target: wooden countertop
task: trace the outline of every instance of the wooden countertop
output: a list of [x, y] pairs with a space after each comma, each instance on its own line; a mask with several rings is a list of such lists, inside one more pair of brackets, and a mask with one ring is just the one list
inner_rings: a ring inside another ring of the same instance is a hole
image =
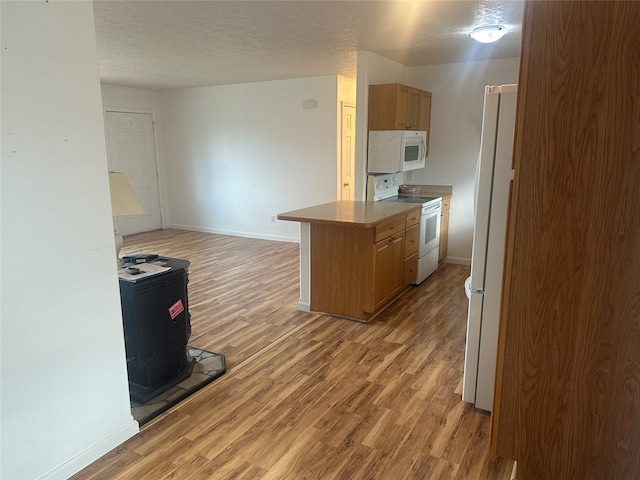
[[280, 220], [298, 221], [308, 223], [317, 223], [332, 224], [362, 228], [370, 228], [394, 216], [402, 215], [421, 208], [420, 204], [364, 201], [336, 201], [280, 214], [276, 217]]

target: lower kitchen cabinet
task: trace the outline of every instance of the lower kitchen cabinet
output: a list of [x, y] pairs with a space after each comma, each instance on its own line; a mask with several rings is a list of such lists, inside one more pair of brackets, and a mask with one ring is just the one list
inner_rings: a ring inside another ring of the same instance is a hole
[[402, 232], [391, 236], [380, 241], [375, 244], [373, 282], [373, 309], [374, 311], [380, 308], [401, 292], [404, 286], [404, 230]]
[[279, 214], [277, 219], [301, 222], [300, 261], [300, 299], [298, 303], [298, 310], [319, 312], [366, 322], [372, 319], [409, 288], [411, 282], [416, 278], [421, 208], [416, 204], [396, 202], [373, 202], [340, 200]]
[[404, 280], [403, 280], [405, 288], [409, 286], [416, 280], [418, 272], [418, 254], [416, 253], [404, 259], [404, 267], [403, 274]]
[[[310, 273], [311, 293], [310, 306], [312, 311], [325, 312], [366, 322], [374, 317], [408, 288], [415, 275], [417, 268], [417, 251], [419, 229], [417, 225], [410, 225], [407, 230], [407, 218], [411, 224], [419, 217], [419, 209], [414, 212], [396, 216], [369, 228], [358, 228], [351, 226], [319, 223], [311, 225], [311, 245]], [[410, 239], [408, 247], [405, 239]]]

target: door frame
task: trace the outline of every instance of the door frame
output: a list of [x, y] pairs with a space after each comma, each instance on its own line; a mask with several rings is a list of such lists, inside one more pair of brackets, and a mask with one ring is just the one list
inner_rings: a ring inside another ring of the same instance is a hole
[[160, 203], [160, 217], [161, 229], [167, 228], [165, 220], [165, 214], [168, 210], [165, 200], [164, 177], [165, 179], [163, 164], [160, 160], [161, 154], [159, 147], [160, 128], [157, 119], [157, 114], [155, 110], [138, 108], [115, 107], [105, 106], [103, 109], [103, 117], [108, 166], [110, 170], [110, 160], [109, 143], [107, 140], [107, 112], [119, 113], [146, 114], [151, 114], [155, 159], [155, 163], [157, 174], [157, 184]]
[[[340, 132], [339, 136], [337, 166], [337, 192], [336, 196], [338, 200], [342, 200], [342, 188], [344, 181], [343, 182], [342, 169], [342, 149], [344, 141], [344, 135], [345, 131], [344, 126], [344, 115], [345, 107], [352, 108], [357, 119], [357, 112], [356, 105], [342, 101], [341, 102], [339, 116]], [[353, 164], [352, 199], [355, 199], [355, 158], [356, 154], [355, 141], [354, 137], [354, 164]], [[357, 135], [357, 125], [355, 123], [354, 127]]]

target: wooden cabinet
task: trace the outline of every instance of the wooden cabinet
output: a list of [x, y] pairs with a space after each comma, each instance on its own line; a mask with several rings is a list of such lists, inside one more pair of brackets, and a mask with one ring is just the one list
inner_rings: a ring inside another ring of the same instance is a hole
[[640, 306], [640, 194], [640, 46], [638, 32], [640, 2], [548, 2], [530, 1], [525, 4], [514, 152], [514, 175], [506, 249], [496, 379], [491, 435], [495, 453], [518, 461], [518, 478], [524, 480], [550, 479], [621, 480], [640, 478]]
[[403, 288], [404, 284], [404, 231], [390, 236], [376, 243], [374, 248], [373, 291], [373, 312], [384, 306], [387, 302], [399, 294]]
[[404, 263], [404, 284], [407, 288], [410, 284], [416, 280], [418, 272], [418, 252], [405, 258]]
[[378, 130], [417, 130], [430, 132], [431, 93], [426, 91], [399, 84], [369, 85], [368, 122], [369, 131]]
[[449, 210], [451, 195], [447, 195], [442, 197], [441, 223], [440, 230], [439, 247], [439, 251], [438, 262], [442, 261], [447, 255], [448, 238], [449, 222]]
[[419, 225], [414, 225], [412, 226], [408, 226], [406, 230], [405, 247], [405, 258], [419, 252], [419, 236], [420, 232]]
[[375, 233], [373, 281], [373, 311], [378, 310], [401, 292], [404, 286], [404, 265], [405, 249], [406, 215], [392, 219], [375, 227]]
[[[357, 228], [353, 226], [318, 223], [311, 223], [311, 310], [333, 314], [363, 321], [369, 321], [404, 291], [415, 277], [417, 266], [417, 248], [418, 244], [420, 209], [417, 207], [409, 213], [393, 216], [370, 228]], [[415, 272], [410, 279], [411, 271]]]

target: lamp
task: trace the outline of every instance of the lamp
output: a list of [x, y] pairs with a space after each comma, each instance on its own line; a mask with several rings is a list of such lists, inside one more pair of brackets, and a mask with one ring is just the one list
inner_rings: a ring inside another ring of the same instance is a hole
[[469, 36], [475, 40], [482, 43], [491, 43], [495, 42], [504, 36], [507, 32], [506, 28], [501, 25], [487, 25], [479, 27], [473, 29]]
[[[109, 172], [109, 177], [112, 211], [113, 216], [145, 214], [145, 212], [125, 174], [120, 172]], [[116, 252], [116, 259], [119, 260], [119, 253], [123, 243], [123, 237], [118, 233], [116, 228], [114, 228], [114, 233]]]

